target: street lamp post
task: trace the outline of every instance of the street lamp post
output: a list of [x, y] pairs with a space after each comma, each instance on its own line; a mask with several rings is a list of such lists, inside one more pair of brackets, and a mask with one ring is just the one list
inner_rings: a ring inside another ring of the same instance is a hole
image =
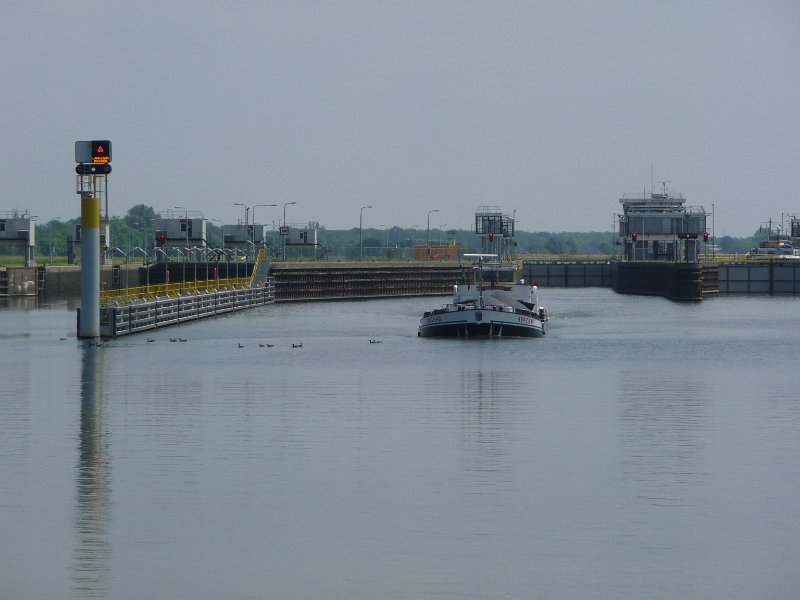
[[371, 204], [366, 206], [362, 206], [360, 210], [359, 232], [360, 234], [360, 260], [364, 261], [363, 260], [363, 230], [362, 226], [363, 220], [363, 211], [366, 207], [367, 210], [372, 208]]
[[[185, 207], [179, 206], [175, 206], [174, 209], [180, 209], [184, 210], [185, 214], [184, 224], [185, 228], [186, 236], [186, 250], [188, 253], [189, 243], [189, 232], [188, 211]], [[186, 263], [188, 259], [188, 255], [184, 255], [182, 284], [182, 288], [186, 286]]]
[[221, 247], [224, 252], [225, 245], [224, 232], [224, 223], [222, 220], [218, 219], [211, 219], [212, 222], [218, 222], [221, 230], [222, 243]]
[[[283, 227], [286, 227], [286, 206], [293, 205], [297, 204], [296, 200], [291, 202], [284, 203], [283, 210]], [[283, 236], [283, 260], [286, 261], [286, 237], [289, 235], [287, 231], [287, 236]]]
[[712, 235], [711, 237], [712, 241], [712, 257], [716, 260], [716, 246], [715, 229], [714, 225], [715, 213], [715, 206], [712, 202], [712, 225], [711, 229]]
[[112, 257], [115, 251], [125, 258], [125, 273], [126, 271], [125, 280], [125, 290], [126, 302], [130, 301], [128, 297], [129, 281], [129, 277], [128, 275], [129, 271], [128, 267], [129, 257], [129, 253], [126, 253], [118, 247], [111, 248], [111, 253]]
[[50, 264], [52, 267], [53, 261], [53, 256], [52, 233], [52, 221], [62, 218], [60, 217], [55, 217], [50, 220], [48, 225], [49, 233], [49, 250]]
[[236, 206], [240, 206], [244, 208], [245, 210], [245, 222], [244, 220], [245, 227], [248, 223], [249, 207], [242, 203], [232, 203]]
[[224, 253], [226, 257], [226, 279], [230, 279], [230, 254], [231, 250], [229, 249], [224, 252]]
[[435, 212], [439, 213], [439, 209], [433, 209], [428, 211], [427, 218], [427, 251], [426, 249], [427, 260], [430, 260], [430, 215]]
[[[150, 264], [146, 265], [146, 288], [148, 296], [149, 296], [149, 288], [150, 280], [149, 282]], [[143, 260], [144, 262], [146, 256], [147, 258], [148, 256], [146, 248], [142, 248], [143, 256]]]
[[[140, 247], [143, 251], [146, 245], [145, 225], [137, 222], [133, 224], [134, 229], [139, 229], [141, 226], [142, 236], [142, 246]], [[146, 254], [143, 252], [142, 254], [143, 260], [142, 264], [144, 267], [145, 263]], [[130, 253], [130, 248], [129, 251]]]
[[[249, 212], [250, 208], [244, 204], [242, 203], [232, 203], [236, 206], [240, 206], [244, 208], [245, 212], [245, 218], [244, 222], [245, 228], [245, 232], [247, 235], [247, 227], [249, 223]], [[245, 258], [247, 259], [247, 255]]]
[[[277, 204], [257, 204], [252, 207], [252, 212], [253, 226], [254, 228], [256, 224], [255, 215], [255, 207], [277, 207]], [[266, 240], [264, 240], [263, 231], [263, 226], [262, 229], [262, 239], [261, 241], [264, 246], [266, 245]], [[254, 242], [254, 238], [252, 241]], [[265, 252], [266, 255], [266, 249]]]
[[[157, 262], [157, 256], [155, 251], [156, 245], [155, 241], [156, 223], [156, 219], [149, 219], [149, 221], [153, 231], [152, 236], [150, 243], [153, 247], [153, 262]], [[145, 252], [148, 252], [147, 242], [144, 247]], [[148, 253], [148, 263], [150, 262]]]
[[[134, 252], [138, 251], [142, 254], [143, 258], [143, 263], [144, 265], [144, 258], [146, 255], [146, 251], [141, 247], [138, 246], [130, 250], [131, 256]], [[149, 269], [146, 270], [147, 283], [148, 289], [149, 287]]]
[[385, 250], [384, 254], [387, 259], [390, 258], [389, 243], [389, 235], [388, 224], [383, 224], [380, 226], [384, 229], [385, 239]]
[[132, 232], [131, 230], [136, 227], [134, 223], [134, 227], [129, 227], [128, 230], [128, 246], [127, 250], [129, 255], [131, 254], [131, 250], [134, 246], [132, 240]]

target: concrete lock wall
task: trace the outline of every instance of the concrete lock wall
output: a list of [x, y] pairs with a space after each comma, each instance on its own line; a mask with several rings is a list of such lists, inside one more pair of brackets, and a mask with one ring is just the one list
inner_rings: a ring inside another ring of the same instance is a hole
[[581, 263], [577, 262], [563, 263], [554, 262], [550, 263], [527, 262], [522, 265], [526, 280], [543, 287], [611, 287], [611, 267], [609, 262], [593, 262]]
[[[364, 297], [406, 294], [448, 294], [461, 272], [457, 265], [377, 265], [325, 263], [287, 263], [273, 266], [272, 274], [276, 276], [276, 294], [278, 300], [319, 299], [357, 295]], [[633, 293], [657, 293], [668, 281], [673, 288], [679, 283], [674, 272], [683, 270], [696, 271], [699, 267], [691, 264], [657, 263], [652, 267], [641, 266], [655, 263], [588, 262], [584, 263], [526, 263], [522, 266], [525, 280], [543, 287], [612, 287], [614, 264], [624, 264], [624, 290]], [[705, 263], [700, 271], [704, 295], [710, 292], [756, 294], [800, 294], [800, 261], [791, 264], [781, 263]], [[77, 296], [80, 292], [80, 266], [75, 266], [46, 267], [44, 289], [46, 297]], [[36, 294], [36, 268], [10, 268], [0, 272], [0, 295]], [[141, 265], [130, 264], [127, 272], [124, 265], [113, 268], [104, 266], [101, 273], [102, 289], [112, 289], [145, 284], [140, 272]], [[676, 290], [670, 289], [666, 295], [670, 297]]]
[[748, 263], [720, 265], [719, 270], [719, 287], [721, 293], [764, 294], [800, 294], [800, 264], [777, 263], [757, 264]]

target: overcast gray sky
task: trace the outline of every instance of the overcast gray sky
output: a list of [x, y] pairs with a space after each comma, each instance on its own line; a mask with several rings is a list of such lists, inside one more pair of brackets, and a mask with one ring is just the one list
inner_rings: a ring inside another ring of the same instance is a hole
[[530, 2], [163, 0], [5, 0], [0, 26], [3, 188], [0, 210], [28, 209], [42, 221], [79, 215], [74, 170], [74, 141], [111, 138], [110, 214], [121, 215], [140, 202], [161, 210], [180, 205], [231, 224], [244, 215], [233, 203], [281, 205], [255, 209], [258, 222], [280, 221], [286, 201], [288, 222], [318, 221], [330, 229], [357, 227], [362, 205], [365, 227], [392, 225], [425, 227], [431, 209], [431, 226], [470, 227], [477, 205], [491, 205], [516, 213], [518, 228], [530, 231], [609, 231], [621, 194], [650, 189], [651, 173], [694, 205], [715, 206], [716, 235], [749, 235], [763, 222], [800, 209], [800, 1], [534, 1]]

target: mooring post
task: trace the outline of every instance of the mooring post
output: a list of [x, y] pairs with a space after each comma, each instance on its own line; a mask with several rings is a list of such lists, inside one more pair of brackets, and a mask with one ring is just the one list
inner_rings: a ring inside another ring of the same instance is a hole
[[95, 338], [100, 336], [100, 198], [95, 196], [90, 192], [82, 193], [81, 200], [81, 307], [79, 330], [79, 337], [84, 338]]
[[[77, 191], [81, 198], [81, 228], [80, 232], [81, 252], [81, 304], [78, 321], [78, 335], [82, 338], [100, 338], [100, 269], [101, 265], [100, 250], [101, 195], [106, 197], [106, 216], [108, 212], [107, 177], [111, 170], [111, 144], [109, 140], [75, 141], [75, 154], [77, 181]], [[110, 248], [110, 240], [106, 240], [106, 245]]]

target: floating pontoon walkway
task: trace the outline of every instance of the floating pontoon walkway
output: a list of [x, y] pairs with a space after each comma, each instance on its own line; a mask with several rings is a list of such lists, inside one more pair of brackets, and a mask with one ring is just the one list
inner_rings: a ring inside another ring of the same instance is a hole
[[250, 277], [205, 280], [120, 288], [101, 292], [100, 332], [103, 337], [115, 337], [155, 329], [259, 306], [274, 302], [275, 292], [273, 280], [267, 276], [268, 266], [260, 254]]

